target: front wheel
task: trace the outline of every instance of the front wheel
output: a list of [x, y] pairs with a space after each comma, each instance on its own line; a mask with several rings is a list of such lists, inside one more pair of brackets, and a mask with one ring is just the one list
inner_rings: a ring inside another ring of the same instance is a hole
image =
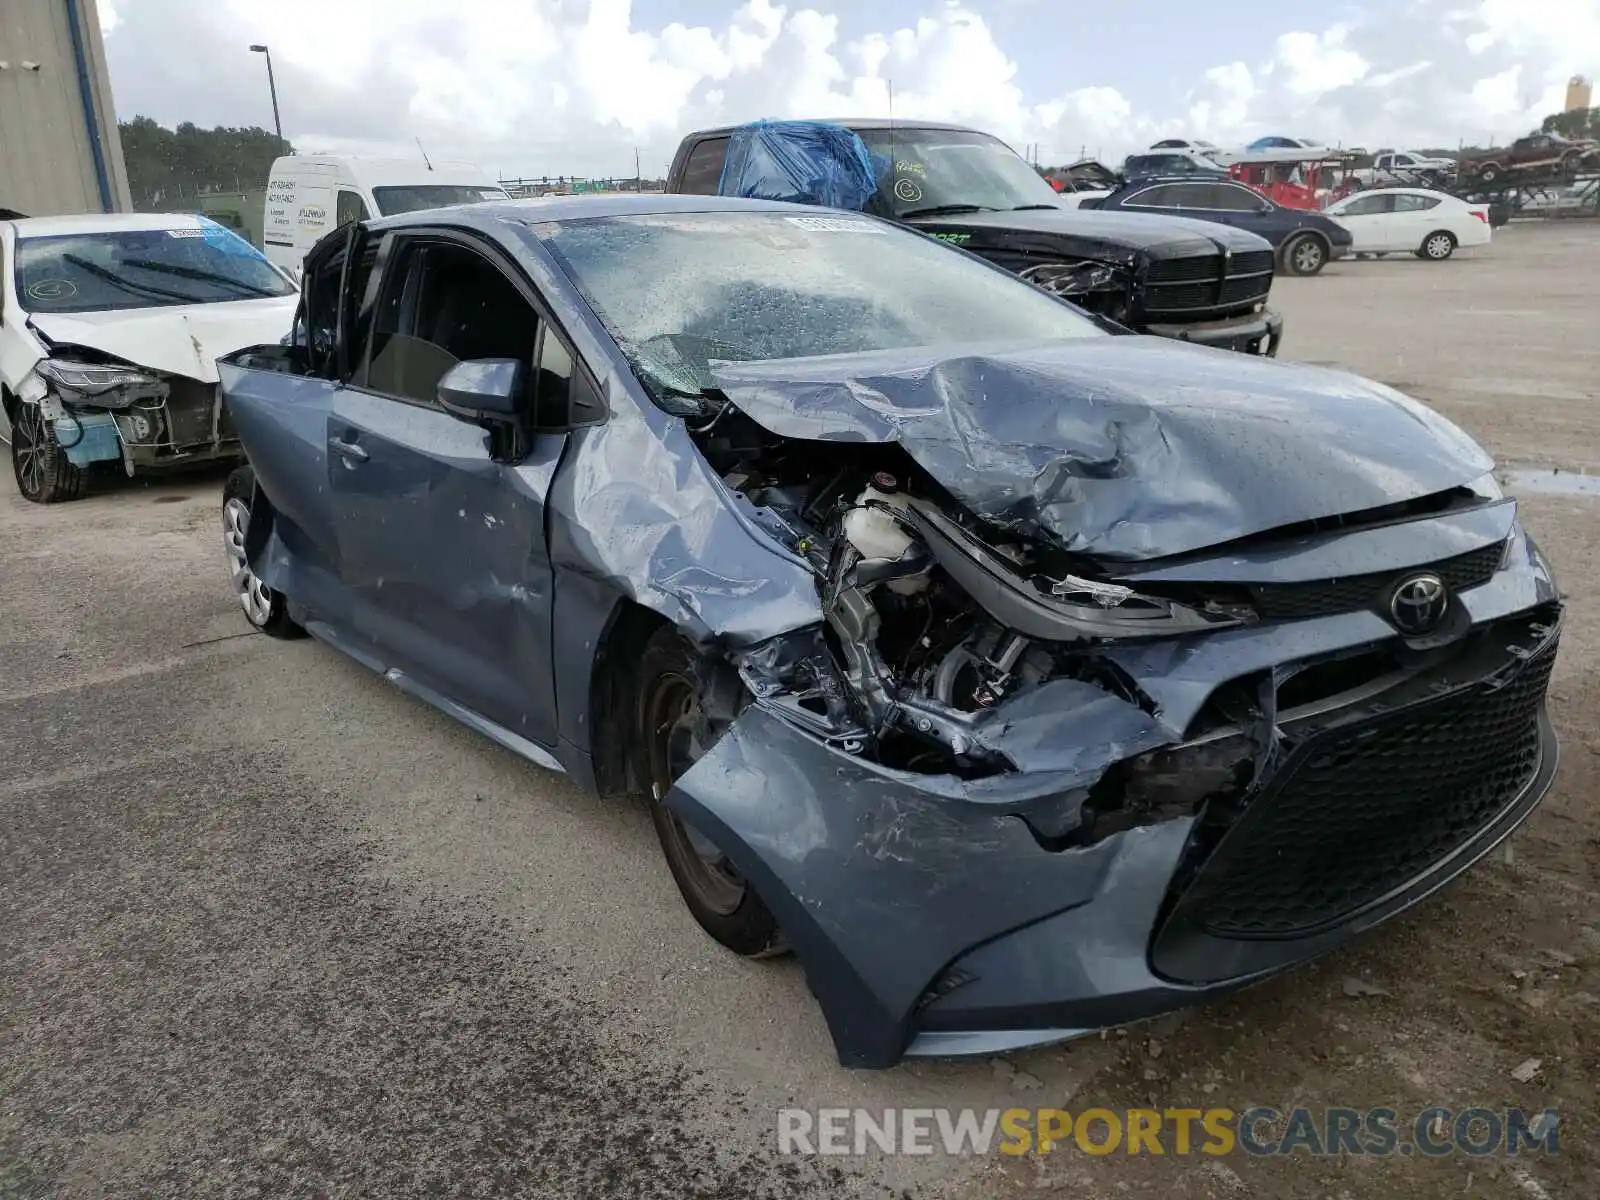
[[1423, 241], [1417, 252], [1417, 256], [1427, 261], [1443, 261], [1451, 257], [1457, 245], [1455, 237], [1449, 232], [1440, 230], [1429, 234]]
[[250, 566], [245, 549], [255, 485], [252, 468], [243, 465], [230, 474], [224, 488], [222, 518], [223, 546], [236, 596], [250, 624], [269, 636], [283, 638], [299, 637], [304, 632], [288, 615], [285, 597], [262, 582]]
[[85, 479], [84, 471], [69, 460], [50, 423], [46, 421], [39, 406], [18, 400], [11, 410], [11, 455], [14, 475], [20, 494], [31, 503], [48, 504], [76, 500], [82, 495]]
[[773, 915], [714, 842], [667, 809], [664, 800], [673, 783], [713, 744], [718, 733], [700, 707], [694, 675], [694, 651], [673, 628], [663, 627], [647, 642], [639, 671], [634, 743], [638, 776], [647, 790], [651, 814], [667, 863], [687, 907], [703, 930], [728, 949], [747, 957], [767, 957], [787, 950]]
[[1327, 250], [1322, 240], [1313, 234], [1301, 234], [1292, 238], [1284, 245], [1281, 255], [1283, 264], [1288, 273], [1300, 276], [1314, 276], [1322, 270], [1327, 261]]

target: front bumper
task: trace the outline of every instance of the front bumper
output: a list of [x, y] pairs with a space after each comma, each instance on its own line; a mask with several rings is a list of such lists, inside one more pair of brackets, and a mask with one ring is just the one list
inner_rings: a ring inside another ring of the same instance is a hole
[[[1253, 744], [1254, 778], [1241, 795], [1094, 838], [1074, 836], [1075, 819], [1112, 761], [1126, 767], [1152, 753], [1071, 710], [1033, 731], [1038, 746], [1054, 749], [1035, 769], [973, 782], [892, 771], [829, 748], [760, 707], [749, 708], [668, 795], [668, 806], [715, 841], [767, 902], [802, 960], [844, 1065], [883, 1068], [906, 1056], [988, 1053], [1061, 1039], [1216, 997], [1305, 961], [1417, 903], [1479, 860], [1526, 818], [1551, 786], [1558, 756], [1543, 700], [1559, 637], [1560, 601], [1532, 543], [1518, 534], [1495, 578], [1458, 596], [1468, 622], [1463, 635], [1393, 689], [1235, 732]], [[1244, 671], [1396, 641], [1376, 615], [1361, 611], [1267, 626], [1132, 650], [1118, 661], [1149, 695], [1156, 676], [1199, 697]], [[1190, 745], [1174, 735], [1161, 749], [1181, 778]], [[1160, 712], [1189, 725], [1176, 689]]]
[[1157, 323], [1144, 326], [1143, 333], [1244, 353], [1276, 357], [1283, 334], [1284, 320], [1281, 314], [1268, 309], [1257, 314], [1189, 324]]

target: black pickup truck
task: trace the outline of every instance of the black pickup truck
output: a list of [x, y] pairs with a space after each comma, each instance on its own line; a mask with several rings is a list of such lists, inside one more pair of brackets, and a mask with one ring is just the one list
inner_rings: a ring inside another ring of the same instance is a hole
[[[1063, 207], [1056, 192], [1031, 165], [993, 135], [956, 125], [863, 119], [831, 122], [856, 132], [872, 155], [891, 164], [865, 211], [908, 225], [977, 254], [1132, 330], [1261, 355], [1275, 355], [1282, 335], [1283, 317], [1267, 308], [1275, 261], [1270, 243], [1252, 233], [1209, 222], [1152, 215], [1085, 211]], [[668, 193], [718, 194], [730, 140], [746, 126], [692, 132], [679, 146], [666, 184]]]

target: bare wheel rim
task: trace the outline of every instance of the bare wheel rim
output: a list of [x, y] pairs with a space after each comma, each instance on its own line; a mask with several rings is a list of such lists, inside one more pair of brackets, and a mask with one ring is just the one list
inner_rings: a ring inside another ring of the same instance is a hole
[[249, 523], [249, 507], [242, 499], [232, 498], [225, 503], [222, 517], [224, 550], [229, 563], [230, 575], [236, 594], [249, 621], [256, 626], [265, 625], [272, 615], [273, 592], [252, 573], [244, 546]]
[[1441, 259], [1448, 256], [1451, 248], [1449, 238], [1442, 233], [1429, 238], [1425, 248], [1427, 254], [1432, 258]]
[[1296, 270], [1302, 273], [1308, 273], [1317, 269], [1321, 264], [1323, 256], [1320, 245], [1315, 241], [1309, 238], [1302, 241], [1295, 246], [1292, 253]]
[[[691, 681], [678, 674], [665, 674], [657, 680], [646, 699], [644, 727], [648, 741], [649, 781], [654, 799], [659, 803], [677, 778], [684, 773], [698, 756], [693, 734], [700, 714]], [[672, 813], [665, 813], [668, 838], [673, 842], [684, 878], [703, 906], [720, 915], [729, 917], [738, 910], [746, 895], [746, 883], [716, 846], [706, 837]]]
[[43, 486], [45, 447], [43, 443], [44, 433], [41, 417], [35, 405], [19, 403], [12, 431], [12, 449], [15, 471], [20, 490], [27, 496], [39, 496]]

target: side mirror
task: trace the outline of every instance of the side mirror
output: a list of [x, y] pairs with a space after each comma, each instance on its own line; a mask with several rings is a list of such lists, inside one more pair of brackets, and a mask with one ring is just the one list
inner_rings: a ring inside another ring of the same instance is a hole
[[1274, 209], [1274, 205], [1269, 201], [1264, 199], [1257, 203], [1257, 211], [1262, 214], [1271, 213]]
[[493, 358], [459, 362], [450, 367], [440, 379], [436, 392], [438, 403], [446, 411], [464, 420], [504, 422], [512, 420], [518, 415], [525, 376], [524, 365], [516, 359]]

